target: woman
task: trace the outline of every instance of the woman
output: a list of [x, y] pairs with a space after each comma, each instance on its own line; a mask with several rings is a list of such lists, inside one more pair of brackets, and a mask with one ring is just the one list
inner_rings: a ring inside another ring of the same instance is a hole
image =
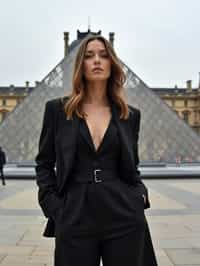
[[[150, 207], [147, 189], [141, 180], [140, 173], [137, 168], [139, 163], [138, 152], [138, 139], [140, 120], [140, 111], [126, 103], [123, 85], [125, 81], [125, 75], [112, 47], [106, 39], [98, 35], [91, 35], [81, 42], [76, 58], [73, 76], [73, 88], [71, 94], [67, 97], [51, 100], [46, 103], [43, 124], [39, 144], [39, 151], [36, 157], [36, 163], [37, 183], [39, 187], [39, 203], [48, 221], [44, 236], [55, 236], [55, 265], [60, 266], [99, 265], [101, 257], [104, 266], [152, 266], [157, 265], [147, 222], [143, 210]], [[56, 164], [56, 173], [53, 169]]]

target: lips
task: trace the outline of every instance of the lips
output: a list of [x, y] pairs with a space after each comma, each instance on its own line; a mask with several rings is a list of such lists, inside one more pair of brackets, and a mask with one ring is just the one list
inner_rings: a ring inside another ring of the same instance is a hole
[[98, 71], [103, 71], [103, 69], [98, 67], [99, 68], [95, 68], [91, 71], [93, 72]]

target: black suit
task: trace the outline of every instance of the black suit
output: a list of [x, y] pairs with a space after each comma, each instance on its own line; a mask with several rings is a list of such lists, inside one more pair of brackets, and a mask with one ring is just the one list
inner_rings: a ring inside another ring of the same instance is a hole
[[[76, 115], [73, 116], [73, 120], [66, 120], [63, 110], [63, 104], [60, 98], [47, 102], [44, 117], [41, 135], [39, 145], [39, 152], [36, 158], [36, 163], [37, 183], [39, 187], [39, 202], [45, 216], [49, 218], [47, 226], [44, 235], [47, 236], [55, 236], [54, 221], [57, 212], [63, 204], [64, 198], [63, 194], [66, 189], [69, 179], [69, 174], [74, 164], [77, 138], [78, 131], [80, 120]], [[146, 201], [145, 208], [149, 208], [150, 206], [147, 189], [140, 178], [140, 173], [137, 167], [139, 162], [138, 153], [138, 137], [140, 122], [140, 111], [137, 109], [129, 106], [130, 112], [131, 110], [128, 120], [119, 119], [118, 108], [112, 102], [111, 106], [114, 119], [120, 136], [121, 144], [121, 151], [120, 174], [126, 183], [133, 185], [138, 192], [146, 196]], [[144, 245], [148, 244], [146, 252], [152, 251], [150, 253], [153, 257], [153, 249], [147, 224], [146, 228], [147, 232], [147, 240]], [[148, 256], [148, 263], [154, 260]], [[54, 169], [56, 163], [56, 173]], [[155, 264], [147, 264], [150, 265], [157, 265]], [[62, 144], [62, 150], [60, 147]]]

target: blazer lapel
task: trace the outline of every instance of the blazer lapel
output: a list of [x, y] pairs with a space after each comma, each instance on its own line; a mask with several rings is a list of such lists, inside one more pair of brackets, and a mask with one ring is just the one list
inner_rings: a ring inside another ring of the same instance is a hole
[[78, 132], [80, 121], [80, 120], [76, 114], [75, 115], [74, 113], [73, 118], [74, 119], [68, 120], [65, 118], [64, 124], [63, 122], [61, 137], [62, 141], [62, 152], [61, 157], [60, 155], [61, 159], [63, 153], [63, 160], [62, 164], [64, 167], [63, 171], [60, 177], [61, 177], [59, 189], [60, 193], [63, 189], [67, 180], [69, 173], [72, 168], [74, 162], [76, 147]]
[[80, 123], [80, 133], [83, 137], [86, 142], [93, 151], [94, 149], [90, 133], [87, 125], [86, 124], [86, 123], [83, 119]]
[[121, 160], [120, 165], [121, 171], [123, 175], [123, 178], [130, 182], [130, 177], [132, 180], [132, 175], [134, 170], [134, 166], [135, 164], [133, 150], [132, 151], [133, 144], [133, 140], [132, 129], [130, 123], [130, 119], [128, 118], [127, 120], [121, 119], [119, 117], [119, 110], [113, 102], [111, 106], [113, 114], [114, 120], [118, 129], [121, 145]]

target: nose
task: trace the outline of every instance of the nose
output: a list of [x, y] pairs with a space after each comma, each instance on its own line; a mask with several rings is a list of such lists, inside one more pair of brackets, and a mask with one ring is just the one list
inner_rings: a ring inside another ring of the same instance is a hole
[[100, 58], [98, 54], [95, 54], [95, 59], [94, 57], [95, 61], [95, 62], [99, 62], [100, 60]]

